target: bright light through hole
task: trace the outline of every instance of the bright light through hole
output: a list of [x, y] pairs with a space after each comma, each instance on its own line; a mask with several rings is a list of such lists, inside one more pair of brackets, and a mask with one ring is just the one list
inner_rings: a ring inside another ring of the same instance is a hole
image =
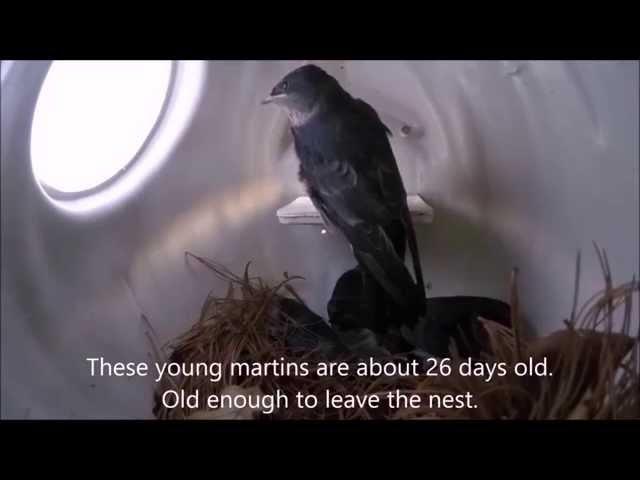
[[144, 143], [157, 120], [166, 97], [171, 75], [171, 61], [54, 61], [47, 75], [36, 105], [31, 134], [31, 155], [35, 176], [43, 184], [61, 192], [80, 192], [97, 186], [114, 176], [134, 158]]

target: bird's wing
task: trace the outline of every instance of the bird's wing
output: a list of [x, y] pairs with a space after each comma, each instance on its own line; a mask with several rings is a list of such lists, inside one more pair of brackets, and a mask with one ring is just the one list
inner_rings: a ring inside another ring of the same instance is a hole
[[340, 203], [333, 206], [342, 216], [343, 220], [357, 222], [365, 221], [383, 225], [401, 217], [403, 208], [406, 204], [406, 196], [401, 177], [387, 135], [391, 133], [380, 120], [374, 110], [364, 102], [358, 100], [350, 110], [341, 113], [293, 134], [302, 140], [296, 143], [296, 149], [302, 163], [301, 174], [326, 202], [335, 199]]
[[[380, 148], [387, 153], [379, 157], [380, 164], [378, 170], [381, 191], [384, 199], [392, 205], [394, 209], [401, 212], [400, 219], [404, 225], [411, 255], [415, 275], [419, 290], [424, 293], [425, 288], [416, 236], [406, 199], [406, 192], [404, 188], [399, 170], [387, 138], [383, 134], [376, 137], [381, 144]], [[368, 123], [381, 125], [390, 137], [392, 132], [383, 124], [375, 110], [368, 104], [361, 100], [355, 100], [355, 108], [361, 116], [368, 119]], [[422, 314], [426, 313], [426, 304], [423, 300], [420, 310]]]
[[357, 98], [354, 103], [354, 110], [360, 124], [365, 125], [370, 132], [370, 141], [374, 143], [372, 146], [375, 153], [372, 155], [371, 164], [375, 165], [375, 170], [364, 169], [364, 175], [369, 174], [372, 182], [378, 182], [381, 200], [397, 212], [406, 205], [406, 194], [396, 160], [387, 136], [392, 137], [390, 129], [382, 122], [377, 113], [369, 104]]
[[402, 217], [406, 203], [406, 196], [383, 125], [356, 110], [296, 131], [296, 148], [302, 164], [302, 173], [313, 202], [345, 235], [353, 247], [356, 257], [399, 304], [412, 308], [420, 295], [402, 259], [398, 255], [391, 240], [384, 228]]

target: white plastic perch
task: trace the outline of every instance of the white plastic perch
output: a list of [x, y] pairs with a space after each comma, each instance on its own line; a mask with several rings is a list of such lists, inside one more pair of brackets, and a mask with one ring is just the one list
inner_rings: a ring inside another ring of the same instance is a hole
[[[300, 196], [290, 203], [277, 210], [277, 215], [280, 223], [285, 224], [323, 225], [323, 221], [319, 213], [308, 196]], [[428, 224], [433, 222], [434, 212], [432, 208], [418, 195], [408, 195], [407, 198], [410, 213], [414, 223]]]

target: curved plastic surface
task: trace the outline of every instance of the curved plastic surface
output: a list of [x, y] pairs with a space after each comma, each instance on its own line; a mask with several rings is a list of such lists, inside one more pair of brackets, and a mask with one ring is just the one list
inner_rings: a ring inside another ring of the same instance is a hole
[[[70, 216], [47, 200], [32, 177], [29, 155], [29, 134], [32, 115], [47, 63], [14, 61], [7, 73], [3, 65], [1, 134], [2, 227], [2, 418], [151, 418], [152, 378], [90, 378], [86, 357], [104, 357], [112, 361], [147, 361], [150, 348], [140, 314], [147, 314], [162, 342], [181, 332], [193, 321], [209, 289], [222, 293], [223, 285], [199, 265], [185, 260], [185, 250], [215, 259], [238, 272], [251, 260], [254, 272], [275, 283], [285, 271], [307, 277], [296, 286], [316, 311], [326, 317], [326, 304], [337, 277], [354, 263], [349, 248], [339, 235], [321, 235], [319, 225], [281, 225], [275, 211], [304, 193], [297, 179], [297, 168], [284, 115], [259, 103], [275, 82], [298, 62], [208, 62], [206, 82], [197, 110], [157, 171], [124, 201], [98, 215]], [[522, 309], [538, 331], [554, 329], [570, 312], [576, 252], [583, 249], [582, 300], [603, 285], [591, 241], [607, 249], [615, 280], [630, 280], [639, 264], [638, 62], [322, 62], [350, 91], [373, 104], [396, 134], [406, 122], [417, 135], [394, 135], [393, 143], [408, 192], [422, 197], [435, 211], [434, 223], [417, 226], [426, 280], [432, 284], [431, 295], [473, 294], [507, 299], [510, 268], [519, 267]]]

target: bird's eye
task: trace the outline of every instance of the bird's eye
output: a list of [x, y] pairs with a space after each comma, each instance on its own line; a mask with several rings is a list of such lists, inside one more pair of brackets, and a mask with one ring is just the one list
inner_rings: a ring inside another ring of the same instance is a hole
[[286, 91], [288, 87], [288, 83], [289, 82], [286, 81], [282, 82], [281, 87], [283, 91]]

